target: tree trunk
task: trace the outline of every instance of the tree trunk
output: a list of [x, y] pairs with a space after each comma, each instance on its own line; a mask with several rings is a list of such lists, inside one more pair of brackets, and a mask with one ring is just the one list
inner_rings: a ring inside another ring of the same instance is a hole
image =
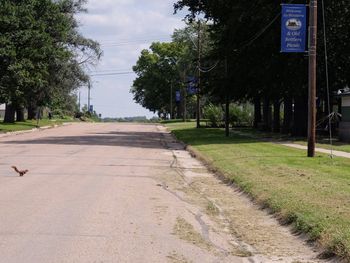
[[21, 122], [25, 121], [24, 114], [24, 108], [19, 106], [19, 107], [16, 108], [16, 120], [17, 122]]
[[36, 119], [37, 111], [36, 107], [35, 107], [31, 105], [28, 107], [28, 120], [34, 120]]
[[307, 136], [308, 118], [308, 104], [307, 97], [306, 95], [304, 96], [299, 96], [299, 97], [295, 99], [294, 117], [294, 121], [292, 131], [292, 135], [294, 136], [301, 137], [305, 137]]
[[260, 97], [256, 97], [254, 100], [254, 128], [257, 129], [262, 120], [261, 102], [261, 101]]
[[271, 111], [270, 100], [267, 98], [264, 99], [263, 108], [263, 117], [264, 125], [263, 129], [267, 131], [271, 131], [271, 118], [272, 120]]
[[280, 113], [280, 104], [281, 106], [279, 99], [275, 99], [273, 107], [274, 107], [273, 111], [274, 109], [273, 127], [273, 132], [278, 133], [281, 131], [280, 122], [281, 122]]
[[291, 98], [285, 98], [284, 101], [284, 118], [283, 122], [282, 133], [287, 134], [288, 134], [291, 132], [293, 112], [293, 103]]
[[5, 114], [4, 119], [4, 123], [14, 123], [15, 121], [15, 109], [13, 105], [11, 104], [6, 104]]
[[177, 107], [176, 116], [177, 119], [181, 119], [182, 117], [181, 103], [177, 103], [176, 109]]
[[230, 121], [229, 123], [230, 117], [230, 101], [228, 97], [229, 96], [226, 96], [225, 115], [225, 133], [226, 137], [229, 137], [230, 133]]

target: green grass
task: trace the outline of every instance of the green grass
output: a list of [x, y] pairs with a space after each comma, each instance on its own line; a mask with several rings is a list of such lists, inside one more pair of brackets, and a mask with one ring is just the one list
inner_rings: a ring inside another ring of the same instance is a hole
[[[316, 145], [317, 148], [329, 149], [333, 149], [333, 150], [346, 152], [350, 153], [350, 144], [341, 142], [339, 142], [336, 138], [333, 142], [333, 146], [330, 145], [329, 139], [318, 139], [318, 141]], [[304, 140], [295, 140], [294, 143], [305, 146], [307, 145], [307, 142]]]
[[266, 141], [233, 133], [230, 138], [225, 138], [223, 129], [195, 129], [193, 123], [172, 123], [166, 125], [178, 138], [191, 146], [209, 160], [212, 166], [218, 170], [263, 205], [266, 205], [285, 222], [293, 224], [298, 231], [309, 234], [310, 239], [319, 241], [325, 248], [339, 256], [344, 257], [350, 261], [350, 159], [340, 158], [332, 160], [325, 155], [319, 155], [315, 158], [307, 158], [305, 151], [289, 148]]
[[[249, 136], [253, 137], [257, 139], [264, 139], [274, 141], [286, 141], [305, 146], [307, 146], [307, 142], [305, 138], [294, 138], [287, 135], [283, 135], [276, 133], [257, 131], [251, 128], [241, 128], [239, 129], [234, 129], [234, 132], [241, 133], [243, 133]], [[335, 137], [333, 140], [333, 144], [331, 147], [329, 137], [323, 136], [318, 136], [317, 139], [316, 147], [319, 148], [328, 149], [332, 149], [338, 151], [350, 152], [350, 145], [349, 143], [341, 142]]]
[[[11, 132], [21, 131], [30, 130], [36, 128], [37, 128], [37, 121], [34, 120], [32, 121], [19, 122], [8, 124], [7, 124], [0, 122], [0, 133]], [[50, 126], [62, 124], [64, 122], [68, 122], [73, 120], [70, 119], [63, 119], [65, 120], [59, 119], [54, 120], [45, 119], [41, 119], [39, 123], [39, 127]]]

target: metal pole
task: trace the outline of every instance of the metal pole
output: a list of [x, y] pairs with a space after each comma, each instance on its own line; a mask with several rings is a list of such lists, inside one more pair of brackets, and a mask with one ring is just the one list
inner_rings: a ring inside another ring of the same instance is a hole
[[91, 91], [90, 93], [91, 89], [91, 84], [89, 80], [88, 85], [88, 112], [90, 112], [90, 102], [91, 96], [90, 98]]
[[170, 96], [170, 119], [173, 119], [173, 84], [171, 80], [170, 93], [171, 93]]
[[309, 99], [308, 122], [308, 157], [315, 157], [316, 132], [316, 99], [317, 77], [317, 0], [310, 0], [309, 31]]
[[81, 93], [79, 90], [79, 105], [78, 103], [79, 109], [79, 113], [81, 109]]
[[186, 122], [187, 120], [187, 99], [186, 82], [186, 70], [184, 70], [183, 75], [183, 121]]
[[198, 52], [198, 71], [197, 96], [197, 117], [196, 115], [197, 121], [196, 119], [197, 124], [197, 128], [200, 128], [200, 98], [201, 80], [201, 21], [199, 18], [198, 23], [198, 46], [197, 44]]

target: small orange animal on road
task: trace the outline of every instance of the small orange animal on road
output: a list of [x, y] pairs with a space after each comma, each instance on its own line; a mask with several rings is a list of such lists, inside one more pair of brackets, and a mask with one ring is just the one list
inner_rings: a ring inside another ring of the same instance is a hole
[[17, 170], [19, 169], [15, 166], [12, 166], [12, 167], [21, 177], [25, 175], [25, 174], [29, 172], [29, 170]]

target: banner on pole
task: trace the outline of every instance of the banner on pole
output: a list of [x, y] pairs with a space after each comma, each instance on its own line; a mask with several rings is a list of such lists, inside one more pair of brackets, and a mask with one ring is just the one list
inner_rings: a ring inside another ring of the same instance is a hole
[[193, 95], [197, 93], [197, 88], [198, 82], [196, 77], [190, 76], [186, 79], [188, 79], [187, 85], [188, 83], [187, 90], [187, 91], [189, 95]]
[[288, 53], [301, 53], [306, 51], [306, 38], [307, 10], [306, 5], [300, 4], [282, 4], [282, 23], [281, 52]]
[[181, 102], [181, 95], [180, 91], [176, 91], [176, 101], [177, 103]]

